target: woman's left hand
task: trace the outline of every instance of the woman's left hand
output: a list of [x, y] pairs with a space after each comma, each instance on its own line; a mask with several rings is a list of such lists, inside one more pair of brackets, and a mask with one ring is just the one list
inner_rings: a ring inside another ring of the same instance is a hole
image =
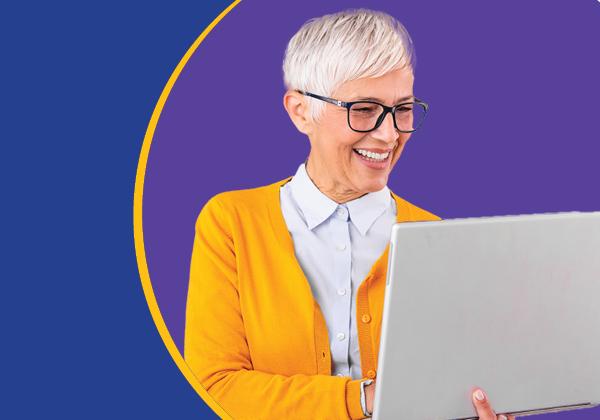
[[515, 420], [515, 416], [502, 414], [496, 415], [490, 404], [490, 403], [485, 393], [480, 389], [475, 389], [472, 395], [472, 401], [480, 420]]

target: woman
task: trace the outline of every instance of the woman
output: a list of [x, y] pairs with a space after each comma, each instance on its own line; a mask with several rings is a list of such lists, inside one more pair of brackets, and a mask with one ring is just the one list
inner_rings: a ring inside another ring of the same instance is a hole
[[[413, 95], [413, 56], [411, 40], [403, 26], [387, 14], [362, 9], [329, 15], [308, 21], [288, 43], [283, 66], [286, 88], [283, 104], [296, 128], [308, 137], [312, 149], [294, 176], [263, 187], [222, 193], [210, 199], [198, 217], [192, 258], [186, 317], [185, 359], [203, 386], [233, 418], [360, 419], [372, 414], [390, 229], [395, 222], [439, 220], [437, 216], [402, 199], [386, 188], [388, 178], [410, 137], [423, 120], [428, 106]], [[498, 419], [480, 389], [476, 391], [473, 400], [481, 420]], [[274, 157], [280, 157], [284, 148], [272, 152]]]

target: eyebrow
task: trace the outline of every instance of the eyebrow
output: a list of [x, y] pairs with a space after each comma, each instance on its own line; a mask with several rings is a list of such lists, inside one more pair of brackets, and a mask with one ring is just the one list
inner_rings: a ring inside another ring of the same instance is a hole
[[[384, 103], [383, 99], [371, 97], [360, 97], [348, 102], [359, 101], [372, 101], [377, 102]], [[414, 95], [411, 95], [404, 97], [394, 101], [394, 104], [398, 104], [406, 100], [410, 99], [414, 99], [415, 97]]]

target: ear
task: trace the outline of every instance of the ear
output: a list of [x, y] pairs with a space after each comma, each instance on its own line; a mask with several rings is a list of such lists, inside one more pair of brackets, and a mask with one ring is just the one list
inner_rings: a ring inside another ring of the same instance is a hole
[[283, 105], [293, 123], [299, 131], [307, 135], [311, 134], [313, 127], [313, 121], [310, 114], [308, 100], [305, 96], [294, 90], [287, 90], [283, 97]]

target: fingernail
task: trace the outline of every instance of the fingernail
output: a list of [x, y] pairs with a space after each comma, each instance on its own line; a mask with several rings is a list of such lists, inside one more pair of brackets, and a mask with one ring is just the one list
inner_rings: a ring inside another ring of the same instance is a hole
[[474, 394], [475, 399], [479, 401], [483, 401], [485, 398], [485, 396], [482, 390], [477, 390]]
[[500, 415], [499, 416], [499, 420], [508, 420], [507, 416], [506, 416], [502, 414]]

